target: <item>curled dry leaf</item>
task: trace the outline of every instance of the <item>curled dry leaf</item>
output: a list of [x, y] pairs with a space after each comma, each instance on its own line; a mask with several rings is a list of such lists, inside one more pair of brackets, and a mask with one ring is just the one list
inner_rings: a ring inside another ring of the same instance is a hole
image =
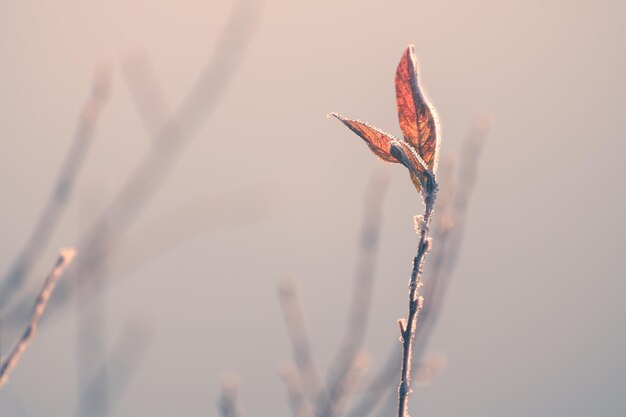
[[420, 89], [417, 77], [417, 65], [413, 46], [411, 45], [405, 50], [396, 72], [395, 84], [399, 121], [403, 135], [403, 139], [397, 139], [373, 126], [358, 120], [348, 119], [336, 113], [330, 114], [338, 119], [364, 140], [372, 151], [380, 158], [388, 162], [401, 163], [409, 169], [412, 181], [418, 191], [425, 189], [430, 192], [431, 187], [427, 186], [434, 177], [437, 165], [439, 142], [437, 130], [437, 123], [435, 115]]

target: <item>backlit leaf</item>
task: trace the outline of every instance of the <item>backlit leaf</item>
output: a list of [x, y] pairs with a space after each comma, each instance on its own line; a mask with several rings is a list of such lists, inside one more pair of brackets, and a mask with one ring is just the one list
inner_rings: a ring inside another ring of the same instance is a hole
[[392, 136], [383, 132], [376, 128], [366, 123], [357, 120], [347, 119], [340, 115], [335, 113], [330, 114], [338, 119], [350, 129], [364, 140], [372, 151], [379, 157], [385, 161], [398, 163], [398, 160], [390, 154], [390, 145], [392, 141], [397, 140]]
[[417, 64], [412, 44], [405, 51], [397, 68], [395, 82], [396, 95], [399, 119], [399, 123], [404, 136], [404, 140], [413, 146], [430, 171], [434, 173], [436, 169], [438, 149], [438, 138], [436, 118], [420, 89], [417, 77]]

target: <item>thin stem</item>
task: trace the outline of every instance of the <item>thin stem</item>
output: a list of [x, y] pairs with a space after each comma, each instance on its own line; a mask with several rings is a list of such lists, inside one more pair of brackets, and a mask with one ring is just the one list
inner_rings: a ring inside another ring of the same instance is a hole
[[81, 111], [72, 143], [59, 172], [53, 189], [39, 215], [31, 234], [6, 273], [0, 279], [0, 313], [4, 311], [14, 297], [22, 288], [25, 284], [29, 274], [43, 252], [61, 218], [65, 211], [89, 148], [95, 135], [96, 127], [100, 114], [108, 96], [111, 73], [107, 68], [98, 68], [94, 77], [89, 95]]
[[436, 194], [434, 192], [425, 194], [425, 208], [419, 231], [419, 241], [417, 253], [413, 262], [413, 268], [409, 285], [409, 310], [407, 319], [402, 332], [403, 355], [401, 375], [401, 380], [398, 391], [398, 413], [399, 417], [404, 417], [408, 416], [408, 399], [410, 392], [411, 366], [413, 344], [415, 333], [415, 328], [417, 317], [422, 306], [422, 299], [419, 295], [419, 288], [421, 284], [421, 278], [425, 257], [430, 248], [429, 230]]
[[289, 280], [283, 281], [279, 288], [279, 297], [281, 307], [286, 324], [293, 351], [294, 361], [300, 373], [305, 393], [312, 399], [317, 398], [321, 390], [321, 383], [312, 351], [308, 330], [305, 322], [302, 304], [295, 281]]
[[52, 270], [47, 277], [41, 290], [36, 300], [32, 314], [27, 326], [22, 336], [18, 341], [9, 355], [0, 365], [0, 389], [6, 382], [11, 372], [17, 364], [21, 356], [36, 333], [38, 325], [45, 311], [49, 300], [58, 280], [67, 266], [73, 260], [75, 253], [75, 249], [62, 249], [60, 254]]
[[[420, 319], [415, 331], [417, 343], [413, 348], [412, 361], [419, 362], [434, 328], [446, 294], [447, 287], [452, 277], [462, 242], [469, 204], [475, 184], [481, 152], [490, 129], [490, 119], [484, 118], [476, 118], [463, 144], [459, 165], [458, 184], [452, 185], [452, 174], [444, 175], [448, 180], [442, 186], [443, 193], [437, 201], [439, 227], [434, 231], [437, 244], [429, 264], [428, 279], [425, 296], [428, 302], [420, 312]], [[350, 411], [346, 417], [363, 417], [369, 415], [381, 400], [384, 394], [389, 393], [389, 397], [382, 409], [380, 415], [388, 415], [390, 410], [395, 409], [397, 400], [397, 392], [388, 388], [397, 377], [400, 371], [400, 361], [401, 349], [394, 348], [388, 357], [386, 363], [369, 383], [364, 391], [366, 393]]]
[[313, 417], [314, 413], [310, 404], [304, 393], [302, 385], [302, 380], [299, 369], [292, 362], [287, 362], [280, 368], [280, 375], [287, 389], [288, 399], [292, 411], [293, 417]]
[[[127, 323], [119, 336], [112, 350], [97, 368], [91, 380], [85, 384], [84, 390], [79, 399], [74, 415], [78, 417], [86, 416], [95, 417], [105, 417], [111, 414], [126, 392], [133, 377], [136, 373], [142, 361], [145, 357], [153, 336], [153, 328], [152, 323], [141, 321], [137, 319], [130, 319]], [[111, 389], [105, 402], [100, 401], [101, 391]]]

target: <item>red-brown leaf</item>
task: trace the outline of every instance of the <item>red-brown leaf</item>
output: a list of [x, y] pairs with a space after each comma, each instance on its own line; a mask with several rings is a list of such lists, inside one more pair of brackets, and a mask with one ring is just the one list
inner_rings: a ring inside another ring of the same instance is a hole
[[399, 161], [390, 154], [390, 143], [396, 139], [394, 137], [366, 123], [357, 120], [347, 119], [340, 115], [332, 112], [331, 115], [337, 118], [351, 130], [364, 140], [372, 151], [380, 158], [386, 161], [398, 163]]
[[405, 51], [397, 68], [395, 83], [399, 122], [405, 141], [412, 145], [430, 170], [434, 173], [436, 169], [438, 146], [437, 122], [434, 114], [419, 87], [417, 76], [417, 65], [412, 44]]

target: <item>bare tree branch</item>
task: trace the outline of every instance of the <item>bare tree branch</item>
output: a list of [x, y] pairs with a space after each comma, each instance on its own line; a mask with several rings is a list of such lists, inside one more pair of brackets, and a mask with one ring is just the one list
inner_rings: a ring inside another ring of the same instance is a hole
[[[170, 119], [166, 122], [153, 141], [153, 145], [128, 179], [118, 194], [81, 238], [78, 245], [81, 255], [67, 280], [60, 285], [51, 304], [51, 311], [66, 302], [70, 293], [70, 288], [77, 281], [90, 279], [90, 272], [106, 252], [112, 248], [153, 197], [172, 167], [181, 150], [211, 115], [223, 97], [234, 78], [236, 71], [241, 65], [246, 48], [250, 42], [257, 26], [264, 0], [238, 0], [235, 5], [232, 13], [219, 38], [214, 52], [188, 96]], [[110, 225], [108, 245], [104, 248], [98, 238], [106, 224]]]
[[12, 300], [14, 295], [23, 287], [28, 275], [47, 245], [54, 230], [64, 212], [72, 192], [87, 152], [92, 142], [101, 110], [108, 96], [111, 74], [108, 68], [100, 67], [95, 73], [90, 93], [80, 113], [72, 144], [66, 155], [52, 192], [40, 213], [30, 236], [6, 273], [0, 280], [0, 315]]

